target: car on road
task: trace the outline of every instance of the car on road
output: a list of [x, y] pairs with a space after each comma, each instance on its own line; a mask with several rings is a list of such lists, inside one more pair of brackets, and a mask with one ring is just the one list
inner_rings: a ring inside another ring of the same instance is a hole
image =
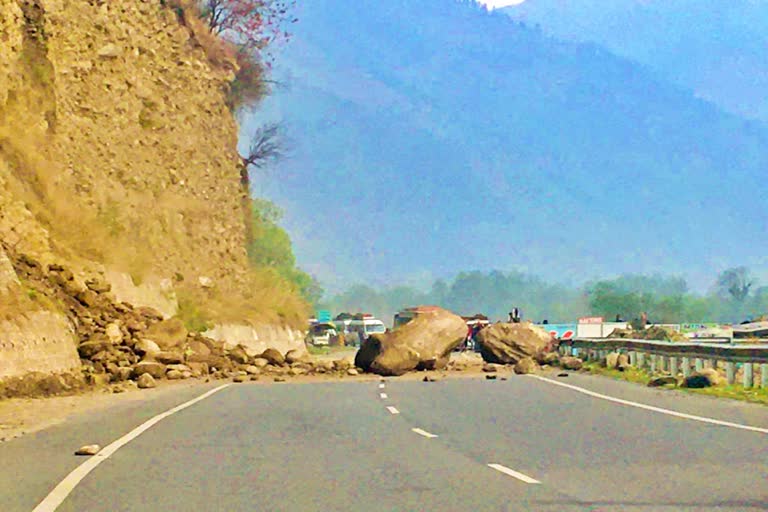
[[316, 346], [326, 346], [334, 344], [338, 337], [338, 333], [335, 326], [329, 323], [317, 323], [310, 326], [309, 330], [305, 339], [306, 342]]

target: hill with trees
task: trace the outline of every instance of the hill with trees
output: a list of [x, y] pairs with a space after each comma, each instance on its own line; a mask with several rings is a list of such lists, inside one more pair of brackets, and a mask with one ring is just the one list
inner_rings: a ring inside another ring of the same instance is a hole
[[[765, 241], [753, 237], [764, 229], [766, 182], [762, 177], [768, 165], [768, 130], [762, 125], [726, 113], [631, 61], [625, 60], [596, 45], [559, 41], [468, 0], [305, 0], [300, 7], [294, 36], [274, 74], [280, 83], [263, 111], [282, 121], [294, 147], [278, 178], [253, 184], [286, 209], [285, 225], [294, 238], [299, 263], [336, 291], [358, 280], [376, 286], [422, 274], [446, 278], [468, 268], [529, 272], [557, 282], [582, 281], [626, 272], [683, 274], [698, 290], [719, 269], [744, 264], [756, 269]], [[747, 239], [754, 241], [750, 251], [736, 256], [733, 247]]]

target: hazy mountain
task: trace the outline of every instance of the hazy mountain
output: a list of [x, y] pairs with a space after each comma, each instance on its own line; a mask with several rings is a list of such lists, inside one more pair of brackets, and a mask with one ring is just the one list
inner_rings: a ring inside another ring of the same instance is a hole
[[255, 185], [256, 192], [272, 197], [286, 209], [286, 225], [294, 239], [300, 263], [334, 289], [362, 278], [373, 283], [446, 276], [463, 269], [521, 270], [538, 273], [551, 280], [584, 279], [624, 272], [683, 272], [694, 280], [734, 263], [756, 266], [765, 248], [765, 170], [768, 166], [768, 133], [765, 127], [727, 114], [636, 65], [594, 45], [560, 42], [467, 0], [303, 0], [293, 41], [281, 57], [282, 68], [276, 71], [283, 82], [261, 112], [244, 122], [244, 134], [269, 116], [283, 119], [294, 146], [292, 158]]
[[524, 4], [503, 9], [512, 17], [533, 26], [538, 24], [544, 32], [563, 39], [596, 42], [618, 54], [641, 62], [673, 82], [690, 89], [703, 98], [714, 101], [728, 110], [750, 118], [768, 119], [768, 60], [765, 55], [768, 44], [768, 0], [738, 0], [716, 1], [688, 0], [527, 0]]

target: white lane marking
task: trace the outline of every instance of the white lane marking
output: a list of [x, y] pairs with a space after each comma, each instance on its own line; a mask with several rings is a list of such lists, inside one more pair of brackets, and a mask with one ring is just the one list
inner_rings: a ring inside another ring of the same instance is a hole
[[380, 383], [378, 387], [380, 388], [378, 389], [383, 389], [385, 388], [385, 384], [384, 383]]
[[659, 413], [690, 420], [744, 430], [768, 434], [768, 429], [724, 421], [711, 418], [693, 415], [631, 401], [621, 399], [598, 393], [576, 386], [556, 381], [543, 377], [535, 375], [526, 375], [529, 377], [535, 378], [549, 383], [571, 389], [578, 392], [597, 398], [620, 404], [634, 407]]
[[492, 463], [487, 465], [489, 467], [510, 476], [529, 484], [540, 484], [541, 482], [526, 475], [518, 472], [499, 464]]
[[418, 434], [428, 438], [436, 438], [439, 436], [423, 430], [419, 428], [412, 428], [412, 431]]
[[392, 406], [388, 406], [387, 409], [391, 414], [396, 415], [394, 414], [399, 414], [399, 410]]
[[383, 399], [387, 399], [388, 397], [389, 396], [385, 393], [380, 393], [380, 398]]
[[123, 446], [136, 438], [153, 426], [164, 419], [209, 397], [225, 388], [231, 385], [226, 384], [207, 392], [196, 398], [175, 407], [148, 420], [125, 435], [110, 444], [76, 468], [70, 473], [34, 508], [33, 512], [54, 512], [74, 489], [82, 479]]

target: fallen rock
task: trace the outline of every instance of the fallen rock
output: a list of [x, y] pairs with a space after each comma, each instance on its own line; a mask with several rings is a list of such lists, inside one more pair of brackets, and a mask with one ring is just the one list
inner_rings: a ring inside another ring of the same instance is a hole
[[255, 358], [253, 362], [252, 361], [252, 365], [258, 368], [262, 368], [266, 367], [269, 363], [267, 359], [259, 357], [260, 358]]
[[273, 378], [274, 382], [284, 382], [287, 380], [284, 377], [276, 376]]
[[583, 361], [579, 358], [570, 356], [561, 357], [560, 364], [563, 369], [570, 370], [577, 370], [581, 369], [583, 365]]
[[181, 364], [184, 360], [183, 354], [179, 351], [162, 351], [151, 354], [151, 356], [154, 360], [163, 364], [169, 365]]
[[605, 359], [605, 367], [608, 369], [615, 369], [618, 365], [619, 353], [615, 352], [610, 352], [612, 353], [608, 353]]
[[82, 343], [78, 347], [78, 352], [81, 358], [89, 359], [101, 352], [110, 350], [113, 346], [113, 345], [108, 339], [96, 336]]
[[549, 352], [542, 354], [536, 359], [539, 364], [543, 366], [544, 365], [555, 366], [559, 365], [560, 355], [556, 352]]
[[285, 362], [284, 356], [277, 350], [273, 348], [267, 348], [260, 356], [260, 358], [267, 360], [269, 364], [278, 366], [282, 366]]
[[353, 368], [349, 368], [346, 373], [351, 376], [355, 376], [359, 375], [359, 373], [357, 369]]
[[192, 370], [188, 365], [184, 364], [170, 364], [166, 366], [166, 371], [175, 370], [182, 372], [192, 372]]
[[158, 379], [163, 378], [166, 372], [166, 367], [164, 364], [154, 361], [142, 361], [133, 366], [132, 376], [138, 378], [146, 374]]
[[258, 375], [261, 373], [261, 369], [258, 367], [254, 365], [249, 365], [245, 367], [245, 369], [246, 373], [250, 375]]
[[161, 350], [169, 350], [181, 346], [186, 340], [188, 332], [181, 320], [177, 318], [165, 320], [152, 324], [143, 334], [144, 338], [154, 341], [159, 346]]
[[139, 376], [137, 380], [137, 384], [138, 388], [143, 389], [156, 388], [157, 384], [155, 380], [150, 373], [144, 373]]
[[617, 357], [616, 368], [620, 371], [625, 371], [629, 366], [629, 358], [627, 354], [619, 354], [618, 359]]
[[332, 361], [332, 370], [339, 371], [346, 371], [354, 366], [354, 362], [347, 359], [340, 359]]
[[131, 377], [132, 373], [132, 369], [129, 367], [116, 367], [110, 370], [111, 378], [111, 382], [122, 382], [127, 380]]
[[120, 327], [117, 323], [111, 322], [113, 323], [108, 324], [105, 330], [105, 334], [108, 340], [114, 345], [118, 345], [122, 342], [123, 336]]
[[526, 357], [521, 359], [515, 364], [514, 369], [515, 374], [528, 374], [535, 373], [538, 369], [538, 364], [530, 357]]
[[183, 378], [183, 374], [181, 371], [177, 370], [169, 370], [166, 374], [166, 378], [169, 380], [180, 380]]
[[683, 380], [682, 387], [691, 388], [705, 388], [719, 385], [722, 381], [720, 374], [714, 369], [708, 368], [696, 372]]
[[486, 364], [482, 367], [482, 371], [486, 373], [494, 373], [498, 371], [498, 366], [494, 364]]
[[401, 375], [410, 371], [420, 369], [432, 370], [446, 368], [452, 350], [464, 340], [467, 330], [466, 323], [461, 317], [443, 309], [435, 307], [426, 309], [408, 323], [391, 332], [380, 334], [372, 334], [362, 345], [356, 355], [354, 364], [365, 371], [383, 375]]
[[486, 380], [496, 380], [497, 376], [496, 374], [486, 374], [485, 377]]
[[527, 357], [535, 357], [547, 352], [552, 342], [552, 337], [546, 330], [529, 322], [521, 323], [500, 323], [492, 324], [481, 330], [477, 336], [477, 341], [480, 347], [481, 356], [486, 362], [504, 364], [515, 364], [521, 359]]
[[307, 352], [298, 349], [294, 349], [287, 352], [285, 356], [285, 361], [289, 364], [299, 363], [302, 362], [306, 362], [309, 360], [309, 356]]
[[557, 374], [557, 377], [567, 377], [570, 375], [566, 372], [562, 372]]
[[663, 376], [652, 379], [648, 384], [648, 387], [660, 387], [668, 385], [677, 385], [677, 381], [676, 377], [670, 376]]
[[148, 354], [154, 354], [162, 351], [160, 348], [154, 341], [146, 339], [140, 339], [134, 346], [133, 351], [138, 354], [142, 356]]
[[436, 382], [440, 380], [440, 378], [436, 376], [432, 375], [425, 375], [423, 379], [421, 380], [424, 382]]
[[247, 376], [245, 375], [238, 375], [233, 378], [233, 382], [238, 383], [242, 383], [246, 381], [247, 380]]
[[90, 444], [92, 445], [87, 445], [80, 447], [76, 452], [75, 450], [75, 455], [80, 456], [89, 456], [96, 455], [101, 449], [100, 445], [96, 444]]
[[240, 345], [238, 345], [233, 349], [228, 352], [228, 357], [238, 364], [248, 364], [250, 359], [244, 347]]

